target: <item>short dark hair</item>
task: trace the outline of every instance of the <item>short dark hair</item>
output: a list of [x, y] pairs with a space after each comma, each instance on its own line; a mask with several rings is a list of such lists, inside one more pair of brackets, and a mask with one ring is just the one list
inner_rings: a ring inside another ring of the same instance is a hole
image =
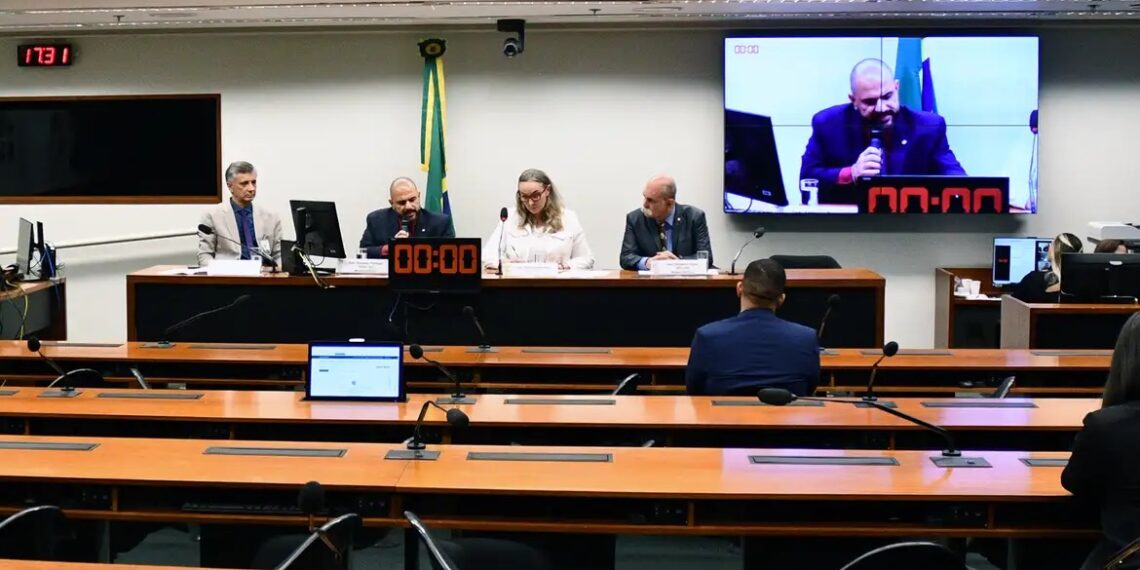
[[1103, 395], [1102, 407], [1117, 405], [1140, 400], [1140, 313], [1134, 313], [1123, 326], [1120, 332], [1113, 352], [1110, 369]]
[[772, 259], [766, 258], [752, 261], [745, 270], [743, 278], [743, 294], [747, 295], [757, 301], [776, 302], [784, 292], [786, 281], [785, 271], [781, 265]]
[[1093, 253], [1115, 253], [1118, 247], [1124, 244], [1122, 240], [1115, 239], [1101, 240], [1096, 246]]

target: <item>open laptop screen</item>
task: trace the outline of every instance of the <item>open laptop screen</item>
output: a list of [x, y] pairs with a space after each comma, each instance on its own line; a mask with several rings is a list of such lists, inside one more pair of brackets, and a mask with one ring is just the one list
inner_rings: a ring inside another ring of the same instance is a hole
[[309, 344], [309, 362], [306, 389], [307, 399], [344, 400], [401, 401], [406, 399], [406, 386], [402, 374], [403, 346], [398, 343], [322, 342]]

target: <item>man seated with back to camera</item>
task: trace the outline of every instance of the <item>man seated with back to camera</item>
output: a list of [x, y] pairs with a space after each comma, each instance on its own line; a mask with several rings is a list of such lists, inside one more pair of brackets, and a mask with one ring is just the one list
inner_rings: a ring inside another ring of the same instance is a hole
[[760, 259], [749, 264], [736, 288], [741, 310], [736, 316], [702, 326], [695, 333], [686, 370], [686, 388], [689, 395], [736, 395], [753, 394], [765, 387], [783, 388], [801, 396], [813, 394], [819, 381], [820, 369], [819, 348], [815, 331], [805, 326], [780, 319], [775, 313], [785, 300], [785, 270], [772, 259]]
[[406, 177], [397, 177], [390, 185], [389, 207], [370, 212], [366, 219], [366, 227], [361, 238], [359, 247], [365, 250], [369, 258], [388, 258], [388, 248], [391, 240], [412, 237], [455, 237], [450, 215], [423, 210], [421, 206], [421, 194], [413, 181]]

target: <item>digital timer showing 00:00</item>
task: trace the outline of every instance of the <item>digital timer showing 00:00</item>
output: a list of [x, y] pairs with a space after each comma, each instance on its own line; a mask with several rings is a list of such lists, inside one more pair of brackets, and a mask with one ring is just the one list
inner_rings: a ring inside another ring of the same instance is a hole
[[477, 247], [473, 245], [443, 244], [437, 247], [429, 244], [419, 244], [399, 243], [394, 245], [389, 255], [391, 264], [390, 271], [396, 274], [414, 274], [471, 275], [480, 273], [480, 264]]
[[17, 53], [17, 62], [19, 67], [51, 67], [70, 66], [74, 58], [74, 50], [70, 44], [32, 44], [18, 46]]

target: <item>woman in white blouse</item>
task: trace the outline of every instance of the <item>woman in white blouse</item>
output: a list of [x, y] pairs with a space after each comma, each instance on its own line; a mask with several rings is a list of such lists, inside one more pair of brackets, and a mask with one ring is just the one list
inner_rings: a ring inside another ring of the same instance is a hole
[[536, 169], [527, 169], [519, 176], [515, 211], [509, 213], [506, 222], [499, 225], [483, 247], [483, 261], [486, 268], [493, 269], [498, 268], [500, 244], [503, 262], [545, 262], [558, 263], [562, 269], [588, 269], [593, 267], [594, 259], [582, 227], [576, 214], [562, 205], [562, 200], [550, 179], [543, 171]]

